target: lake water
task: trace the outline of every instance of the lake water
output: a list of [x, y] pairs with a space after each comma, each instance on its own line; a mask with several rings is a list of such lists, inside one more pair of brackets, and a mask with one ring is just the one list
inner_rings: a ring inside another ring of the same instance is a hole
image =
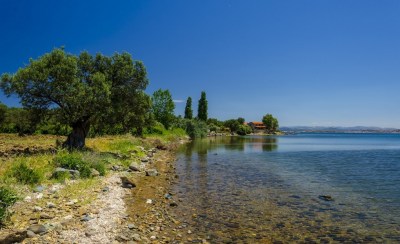
[[181, 200], [178, 207], [173, 210], [181, 222], [191, 226], [191, 231], [213, 243], [286, 243], [290, 242], [319, 243], [345, 242], [352, 243], [400, 243], [400, 135], [394, 134], [299, 134], [275, 137], [260, 136], [208, 138], [191, 143], [183, 147], [177, 159], [177, 171], [179, 178], [173, 189]]

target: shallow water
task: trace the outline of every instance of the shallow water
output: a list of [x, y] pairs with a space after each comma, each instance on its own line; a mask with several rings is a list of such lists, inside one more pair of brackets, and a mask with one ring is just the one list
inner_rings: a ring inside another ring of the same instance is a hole
[[[177, 161], [178, 181], [174, 187], [178, 197], [183, 200], [174, 211], [180, 220], [193, 227], [193, 232], [214, 243], [234, 243], [299, 242], [314, 243], [346, 242], [353, 243], [400, 242], [400, 135], [368, 134], [299, 134], [279, 137], [253, 136], [249, 137], [231, 137], [209, 138], [191, 143], [182, 148]], [[334, 201], [326, 201], [321, 195], [331, 196]]]

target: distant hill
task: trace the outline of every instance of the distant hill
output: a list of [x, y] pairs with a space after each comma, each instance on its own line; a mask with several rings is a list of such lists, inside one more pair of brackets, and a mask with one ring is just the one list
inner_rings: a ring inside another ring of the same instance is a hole
[[351, 127], [333, 126], [284, 126], [279, 128], [281, 129], [279, 130], [286, 132], [293, 132], [297, 133], [302, 132], [327, 132], [348, 133], [400, 133], [400, 129], [394, 128], [385, 128], [369, 126], [355, 126]]

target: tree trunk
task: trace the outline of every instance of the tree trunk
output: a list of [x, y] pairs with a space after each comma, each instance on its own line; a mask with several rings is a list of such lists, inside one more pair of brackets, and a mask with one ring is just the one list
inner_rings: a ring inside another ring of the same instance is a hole
[[66, 141], [64, 142], [63, 147], [70, 149], [83, 149], [85, 146], [85, 139], [89, 131], [90, 125], [88, 119], [82, 119], [72, 124], [72, 131], [69, 135]]

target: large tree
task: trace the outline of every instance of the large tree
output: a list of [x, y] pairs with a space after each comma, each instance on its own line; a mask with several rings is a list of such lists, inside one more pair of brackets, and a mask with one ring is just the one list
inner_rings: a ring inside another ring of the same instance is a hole
[[171, 125], [175, 118], [174, 113], [175, 105], [169, 90], [165, 90], [159, 89], [153, 93], [152, 100], [152, 108], [155, 119], [159, 122], [163, 124], [166, 129], [169, 129]]
[[271, 133], [275, 133], [278, 129], [279, 128], [279, 124], [277, 118], [273, 117], [272, 114], [265, 114], [267, 115], [263, 116], [262, 122], [266, 127], [267, 132]]
[[203, 121], [207, 121], [208, 115], [208, 102], [206, 98], [206, 94], [205, 91], [202, 91], [201, 93], [201, 97], [198, 104], [198, 119]]
[[120, 54], [116, 53], [110, 57], [99, 54], [92, 56], [87, 52], [83, 52], [78, 56], [67, 53], [62, 49], [55, 49], [35, 60], [31, 59], [28, 65], [20, 69], [14, 74], [4, 73], [1, 78], [1, 87], [7, 95], [16, 94], [21, 98], [21, 103], [25, 108], [45, 110], [58, 108], [62, 122], [72, 126], [72, 131], [63, 146], [70, 148], [83, 148], [85, 144], [85, 139], [89, 131], [91, 121], [100, 117], [113, 118], [119, 121], [124, 121], [125, 117], [124, 112], [128, 111], [132, 105], [132, 101], [137, 101], [137, 96], [141, 94], [148, 84], [146, 69], [141, 61], [133, 61], [131, 55], [127, 53]]
[[187, 119], [192, 119], [193, 117], [192, 102], [192, 98], [190, 97], [188, 97], [186, 104], [184, 118]]

